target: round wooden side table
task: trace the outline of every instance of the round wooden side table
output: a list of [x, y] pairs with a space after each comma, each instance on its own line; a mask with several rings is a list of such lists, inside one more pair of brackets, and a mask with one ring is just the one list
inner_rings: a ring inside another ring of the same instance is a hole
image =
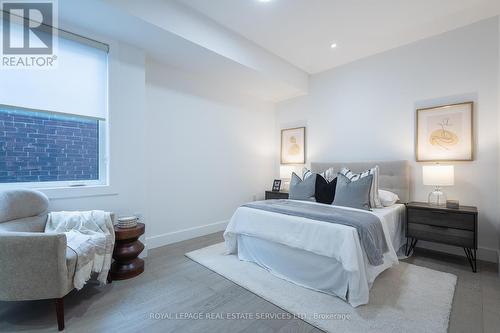
[[137, 239], [145, 232], [145, 225], [142, 223], [138, 223], [136, 227], [132, 228], [118, 228], [118, 226], [114, 226], [115, 236], [115, 245], [113, 253], [113, 257], [114, 261], [111, 266], [110, 273], [111, 280], [123, 280], [135, 277], [144, 271], [144, 261], [137, 256], [144, 250], [144, 244]]

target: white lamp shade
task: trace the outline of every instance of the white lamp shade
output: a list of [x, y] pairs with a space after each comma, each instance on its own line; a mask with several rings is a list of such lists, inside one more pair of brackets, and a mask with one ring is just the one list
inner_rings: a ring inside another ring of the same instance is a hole
[[294, 172], [301, 176], [299, 173], [300, 173], [300, 166], [290, 165], [280, 165], [280, 179], [284, 179], [287, 180], [291, 179], [292, 172]]
[[423, 166], [423, 185], [442, 186], [450, 186], [454, 185], [454, 166], [433, 165], [429, 166]]

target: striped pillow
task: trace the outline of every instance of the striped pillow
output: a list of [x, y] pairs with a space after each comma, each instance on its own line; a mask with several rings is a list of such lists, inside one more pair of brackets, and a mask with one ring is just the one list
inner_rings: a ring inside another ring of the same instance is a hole
[[340, 173], [348, 178], [352, 182], [360, 179], [369, 175], [373, 175], [372, 185], [370, 191], [370, 204], [371, 208], [381, 208], [383, 207], [379, 198], [379, 191], [378, 193], [379, 185], [379, 169], [378, 165], [368, 170], [364, 171], [360, 173], [354, 173], [348, 168], [344, 167], [340, 172]]
[[[331, 182], [336, 178], [336, 174], [334, 170], [334, 168], [330, 168], [318, 174], [320, 175], [328, 182], [330, 183]], [[311, 170], [307, 168], [303, 168], [302, 173], [302, 179], [304, 180], [313, 174]]]
[[313, 174], [310, 169], [304, 167], [302, 170], [302, 180], [304, 180], [309, 177]]

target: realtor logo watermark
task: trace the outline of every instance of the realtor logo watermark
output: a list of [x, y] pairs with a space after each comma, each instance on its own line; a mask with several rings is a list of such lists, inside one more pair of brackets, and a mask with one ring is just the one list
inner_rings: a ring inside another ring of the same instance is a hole
[[29, 1], [9, 0], [0, 1], [2, 18], [1, 31], [2, 44], [1, 65], [2, 70], [11, 68], [20, 69], [50, 69], [55, 67], [57, 63], [57, 0], [33, 0]]

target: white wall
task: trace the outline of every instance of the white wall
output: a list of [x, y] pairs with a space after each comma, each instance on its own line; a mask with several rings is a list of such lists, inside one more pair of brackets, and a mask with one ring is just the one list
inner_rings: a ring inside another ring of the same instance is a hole
[[141, 213], [146, 223], [148, 219], [146, 202], [144, 197], [146, 181], [145, 168], [145, 147], [144, 114], [145, 82], [144, 53], [132, 46], [103, 38], [97, 38], [102, 41], [110, 44], [109, 65], [109, 152], [109, 186], [104, 187], [75, 188], [43, 190], [50, 197], [50, 210], [83, 210], [100, 209], [114, 212], [118, 215]]
[[50, 198], [50, 210], [82, 210], [101, 209], [114, 212], [119, 216], [140, 213], [146, 226], [146, 233], [142, 240], [150, 248], [222, 230], [236, 208], [244, 202], [264, 198], [264, 190], [270, 186], [275, 166], [276, 145], [274, 141], [275, 117], [273, 104], [260, 102], [250, 97], [223, 90], [214, 77], [194, 76], [149, 60], [146, 64], [144, 51], [124, 43], [68, 25], [65, 29], [109, 44], [109, 186], [78, 188], [42, 189]]
[[[498, 230], [500, 223], [498, 215], [499, 191], [499, 121], [498, 117], [499, 107], [499, 27], [498, 18], [494, 18], [345, 65], [310, 77], [310, 91], [308, 95], [277, 104], [277, 127], [282, 128], [297, 125], [307, 125], [307, 161], [352, 161], [406, 159], [412, 161], [412, 200], [426, 201], [428, 192], [433, 189], [422, 185], [421, 173], [422, 163], [415, 163], [415, 108], [472, 100], [475, 102], [475, 161], [455, 163], [456, 185], [446, 189], [449, 198], [459, 199], [461, 204], [479, 206], [479, 255], [483, 258], [495, 261], [499, 244]], [[462, 251], [452, 248], [445, 248], [450, 251]]]
[[214, 78], [191, 77], [185, 73], [150, 60], [146, 61], [142, 51], [125, 44], [98, 38], [110, 44], [109, 71], [109, 143], [110, 158], [109, 187], [53, 189], [42, 190], [51, 198], [51, 210], [79, 210], [102, 209], [114, 212], [118, 215], [141, 214], [146, 225], [146, 234], [143, 240], [148, 248], [154, 247], [222, 230], [236, 208], [244, 202], [264, 198], [264, 190], [270, 186], [275, 168], [276, 145], [274, 141], [275, 117], [273, 105], [223, 91], [213, 83]]
[[261, 103], [217, 89], [215, 77], [208, 78], [192, 77], [188, 74], [148, 59], [146, 63], [146, 128], [148, 179], [146, 195], [150, 211], [150, 217], [148, 245], [154, 247], [224, 229], [228, 220], [239, 205], [255, 198], [263, 198], [263, 191], [270, 186], [275, 166], [275, 147], [274, 140], [275, 118], [272, 104]]

